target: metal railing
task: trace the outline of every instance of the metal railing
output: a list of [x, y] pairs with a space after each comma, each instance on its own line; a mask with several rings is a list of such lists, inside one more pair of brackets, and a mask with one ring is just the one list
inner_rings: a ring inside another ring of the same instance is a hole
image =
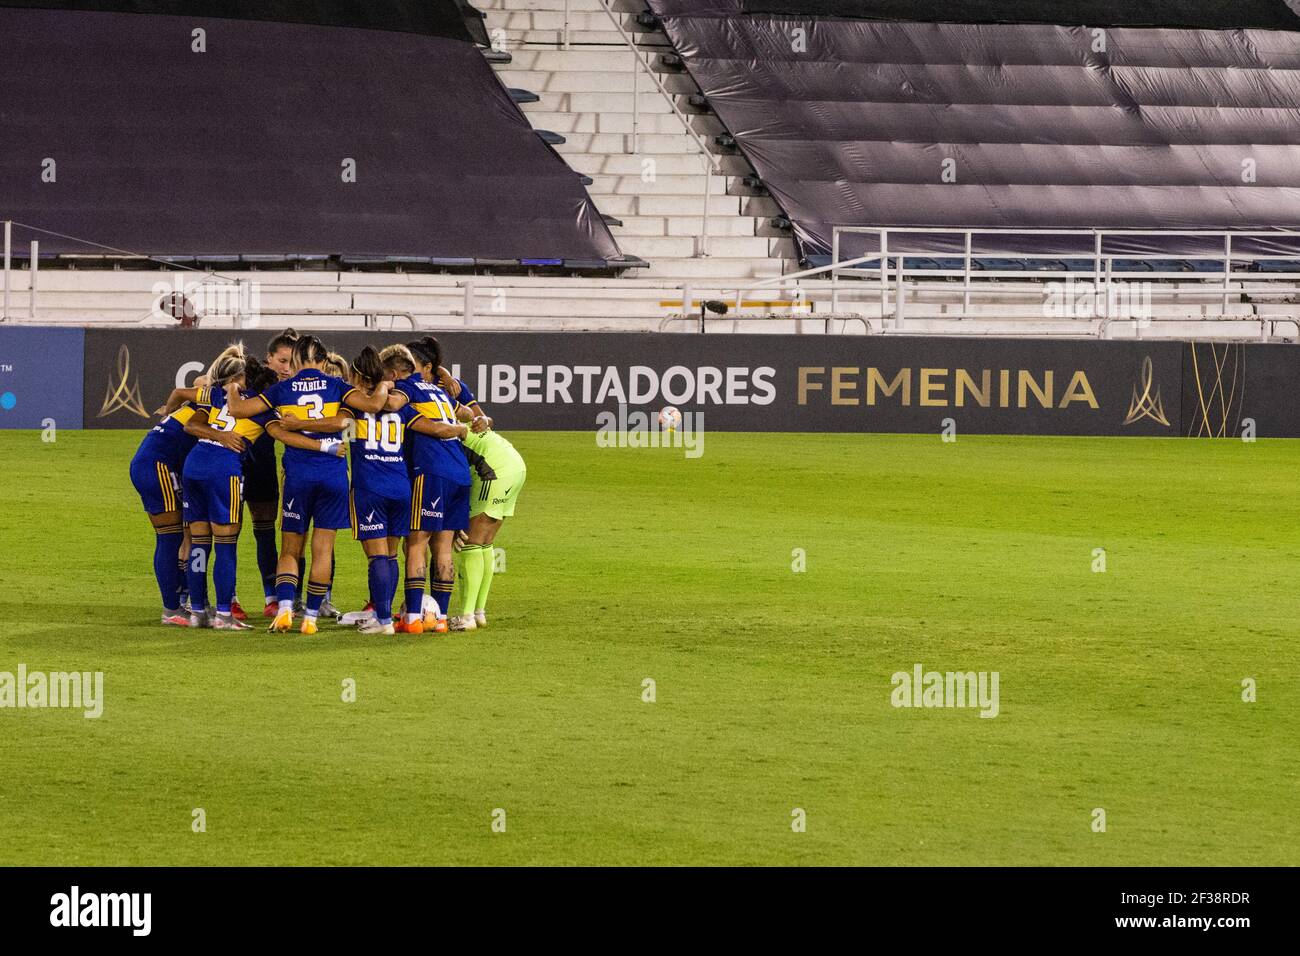
[[[7, 323], [15, 320], [11, 308], [12, 276], [12, 222], [6, 220], [4, 224], [3, 255], [3, 295], [0, 299], [0, 323]], [[39, 241], [31, 240], [28, 261], [29, 282], [28, 289], [28, 320], [34, 320], [37, 316], [37, 305], [39, 280]]]
[[640, 76], [643, 71], [651, 80], [687, 133], [694, 141], [705, 166], [703, 207], [701, 231], [696, 244], [696, 256], [707, 257], [710, 231], [712, 176], [722, 174], [721, 161], [708, 147], [706, 142], [695, 129], [650, 64], [648, 57], [644, 56], [631, 35], [627, 33], [612, 6], [612, 0], [600, 0], [605, 11], [633, 58], [632, 78], [632, 131], [626, 151], [630, 154], [638, 153], [640, 138]]
[[[896, 329], [907, 316], [908, 294], [949, 292], [952, 279], [961, 279], [962, 297], [960, 318], [969, 316], [974, 295], [995, 294], [1000, 297], [1044, 298], [1043, 287], [1030, 290], [976, 288], [1005, 280], [1086, 282], [1100, 307], [1101, 335], [1116, 321], [1133, 317], [1111, 314], [1118, 284], [1148, 283], [1150, 296], [1166, 301], [1209, 294], [1211, 285], [1221, 306], [1219, 317], [1229, 318], [1232, 297], [1266, 298], [1300, 295], [1300, 231], [986, 229], [833, 227], [831, 265], [798, 275], [830, 274], [832, 310], [837, 311], [846, 275], [856, 277], [856, 291], [874, 274], [880, 319], [893, 318]], [[1223, 254], [1205, 255], [1106, 249], [1106, 240], [1145, 238], [1159, 243], [1174, 238], [1207, 240], [1222, 244]], [[1026, 271], [976, 269], [977, 261], [1002, 258], [1048, 261], [1091, 260], [1091, 273], [1067, 269]], [[1018, 247], [1005, 240], [1027, 236], [1062, 239], [1091, 239], [1091, 254], [1048, 252]], [[1221, 264], [1220, 269], [1189, 272], [1158, 272], [1151, 269], [1116, 269], [1116, 262], [1160, 263], [1172, 260]], [[840, 258], [844, 234], [874, 236], [876, 251], [846, 261]], [[963, 251], [959, 254], [916, 245], [907, 249], [906, 237], [960, 236]], [[1266, 273], [1238, 270], [1237, 262], [1297, 259], [1296, 271]], [[1250, 240], [1277, 240], [1285, 238], [1295, 239], [1296, 253], [1244, 251]], [[960, 259], [961, 269], [907, 267], [907, 258]], [[1172, 279], [1207, 288], [1190, 290], [1160, 284]]]

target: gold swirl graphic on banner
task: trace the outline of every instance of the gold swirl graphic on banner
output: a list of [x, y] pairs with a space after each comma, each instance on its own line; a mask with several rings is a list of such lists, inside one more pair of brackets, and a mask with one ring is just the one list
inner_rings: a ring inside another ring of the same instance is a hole
[[[1189, 343], [1198, 401], [1188, 432], [1188, 437], [1224, 438], [1235, 437], [1237, 425], [1232, 423], [1232, 416], [1235, 409], [1239, 420], [1244, 402], [1246, 350], [1244, 344], [1193, 343]], [[1203, 369], [1198, 345], [1208, 345], [1210, 356]], [[1230, 380], [1225, 380], [1230, 357], [1232, 364]]]
[[1130, 425], [1148, 418], [1165, 427], [1169, 427], [1170, 423], [1165, 414], [1160, 388], [1156, 386], [1154, 396], [1152, 390], [1154, 379], [1153, 361], [1149, 355], [1143, 359], [1140, 381], [1133, 387], [1131, 406], [1123, 424]]
[[103, 418], [119, 410], [125, 410], [146, 419], [151, 418], [144, 406], [140, 390], [138, 379], [133, 383], [128, 383], [130, 372], [130, 355], [127, 347], [124, 343], [118, 351], [116, 374], [116, 385], [111, 372], [104, 401], [98, 416]]

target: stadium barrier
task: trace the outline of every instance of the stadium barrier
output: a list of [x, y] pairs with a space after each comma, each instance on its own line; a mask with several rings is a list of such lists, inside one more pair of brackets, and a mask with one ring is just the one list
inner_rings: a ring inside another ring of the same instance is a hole
[[[651, 412], [668, 405], [704, 415], [705, 427], [720, 431], [938, 433], [1147, 436], [1300, 438], [1300, 400], [1294, 350], [1285, 345], [1173, 342], [915, 337], [837, 339], [763, 335], [708, 336], [481, 332], [441, 332], [449, 367], [469, 384], [506, 430], [596, 430], [598, 415], [626, 405]], [[189, 384], [234, 336], [229, 330], [0, 329], [0, 428], [39, 428], [49, 418], [66, 428], [141, 429], [175, 386]], [[366, 344], [381, 346], [408, 336], [360, 331], [329, 334], [330, 346], [351, 358]], [[258, 350], [272, 330], [244, 331], [245, 343]]]

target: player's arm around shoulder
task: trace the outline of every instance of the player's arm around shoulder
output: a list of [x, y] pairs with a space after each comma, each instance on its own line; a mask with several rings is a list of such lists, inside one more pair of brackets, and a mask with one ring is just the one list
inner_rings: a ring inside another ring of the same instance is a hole
[[463, 439], [468, 433], [467, 425], [456, 423], [435, 422], [423, 416], [418, 416], [408, 423], [407, 428], [417, 433], [441, 439]]
[[242, 453], [245, 447], [245, 441], [243, 437], [235, 433], [222, 431], [212, 428], [209, 423], [208, 412], [207, 408], [199, 408], [196, 412], [183, 427], [186, 433], [201, 440], [205, 439], [215, 442], [236, 453]]
[[372, 392], [368, 393], [354, 387], [343, 396], [343, 404], [363, 414], [375, 414], [383, 411], [388, 403], [392, 384], [388, 381], [382, 381]]
[[240, 386], [236, 383], [232, 383], [226, 387], [227, 406], [230, 412], [234, 417], [248, 419], [274, 409], [272, 401], [263, 394], [247, 397], [243, 396]]
[[275, 418], [265, 426], [268, 434], [276, 440], [289, 447], [335, 455], [341, 457], [346, 453], [346, 443], [339, 439], [332, 438], [314, 439], [288, 429], [286, 419]]

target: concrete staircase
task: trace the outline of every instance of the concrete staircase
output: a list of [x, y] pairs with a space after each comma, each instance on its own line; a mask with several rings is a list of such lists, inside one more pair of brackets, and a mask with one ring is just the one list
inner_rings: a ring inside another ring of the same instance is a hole
[[651, 52], [651, 64], [687, 120], [720, 161], [720, 174], [711, 175], [708, 223], [704, 222], [707, 164], [694, 137], [688, 134], [667, 100], [642, 71], [599, 0], [568, 0], [568, 49], [564, 49], [565, 0], [488, 0], [475, 4], [483, 12], [496, 49], [510, 53], [513, 62], [495, 67], [504, 85], [536, 93], [540, 100], [522, 107], [535, 128], [561, 134], [567, 141], [556, 147], [574, 169], [594, 179], [589, 191], [600, 212], [622, 223], [610, 226], [623, 252], [650, 261], [650, 269], [636, 270], [636, 277], [710, 281], [768, 278], [798, 270], [793, 240], [769, 221], [781, 212], [774, 201], [743, 183], [753, 172], [742, 155], [725, 155], [713, 139], [725, 131], [715, 116], [690, 106], [689, 97], [700, 92], [686, 73], [666, 71], [657, 54], [672, 52], [662, 31], [647, 32], [635, 18], [646, 7], [637, 0], [614, 0], [620, 24], [642, 50]]

